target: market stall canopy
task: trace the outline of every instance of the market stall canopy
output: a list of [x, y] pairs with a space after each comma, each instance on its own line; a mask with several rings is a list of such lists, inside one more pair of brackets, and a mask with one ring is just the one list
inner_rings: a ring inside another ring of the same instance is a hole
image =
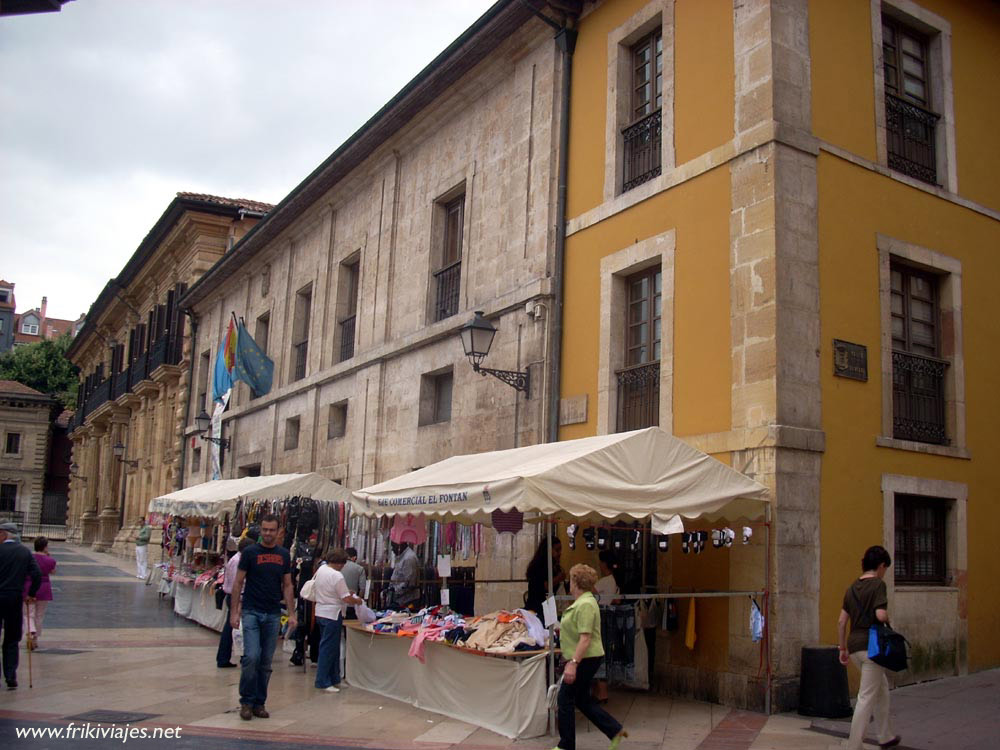
[[407, 474], [354, 492], [359, 502], [354, 510], [367, 515], [394, 515], [402, 513], [422, 513], [433, 516], [463, 515], [487, 525], [494, 510], [565, 514], [575, 517], [630, 518], [637, 519], [651, 517], [656, 533], [672, 533], [683, 529], [679, 516], [691, 518], [719, 513], [724, 509], [727, 517], [759, 518], [769, 493], [766, 487], [660, 429], [654, 428], [486, 453], [455, 456]]
[[150, 500], [148, 512], [193, 517], [219, 518], [234, 511], [238, 500], [257, 500], [278, 499], [299, 496], [321, 501], [339, 501], [351, 505], [355, 502], [349, 490], [317, 473], [283, 474], [210, 481], [170, 493]]

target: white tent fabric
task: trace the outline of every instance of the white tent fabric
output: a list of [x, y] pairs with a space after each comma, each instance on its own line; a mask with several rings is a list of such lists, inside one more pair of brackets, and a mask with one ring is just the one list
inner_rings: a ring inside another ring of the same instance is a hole
[[757, 518], [763, 513], [760, 501], [768, 499], [768, 488], [656, 427], [641, 430], [486, 453], [456, 456], [353, 493], [360, 502], [356, 511], [370, 516], [423, 513], [432, 516], [462, 515], [486, 524], [494, 510], [565, 514], [576, 517], [635, 518], [652, 517], [654, 531], [665, 534], [682, 529], [678, 515], [691, 518], [726, 510], [727, 517]]
[[276, 499], [299, 496], [321, 501], [339, 501], [354, 505], [354, 500], [349, 490], [317, 473], [283, 474], [210, 481], [158, 497], [149, 502], [148, 512], [193, 517], [221, 518], [227, 513], [233, 513], [238, 500]]

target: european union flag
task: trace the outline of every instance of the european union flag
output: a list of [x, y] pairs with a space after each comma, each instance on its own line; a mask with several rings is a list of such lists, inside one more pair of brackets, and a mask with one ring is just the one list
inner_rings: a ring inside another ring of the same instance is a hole
[[238, 326], [235, 358], [233, 374], [234, 380], [241, 380], [247, 383], [258, 396], [269, 392], [272, 385], [274, 364], [259, 347], [241, 321]]

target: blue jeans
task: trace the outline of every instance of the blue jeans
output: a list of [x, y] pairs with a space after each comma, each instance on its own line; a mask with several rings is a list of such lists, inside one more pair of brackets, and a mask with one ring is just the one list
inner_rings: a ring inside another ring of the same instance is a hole
[[316, 617], [316, 622], [320, 629], [320, 636], [318, 660], [315, 687], [322, 689], [328, 687], [337, 685], [341, 682], [340, 667], [340, 646], [342, 622], [342, 617], [335, 620], [322, 617]]
[[277, 643], [280, 624], [280, 613], [268, 613], [243, 609], [241, 622], [244, 652], [241, 661], [241, 674], [239, 688], [241, 705], [264, 706], [266, 702], [268, 685], [272, 670], [272, 659]]

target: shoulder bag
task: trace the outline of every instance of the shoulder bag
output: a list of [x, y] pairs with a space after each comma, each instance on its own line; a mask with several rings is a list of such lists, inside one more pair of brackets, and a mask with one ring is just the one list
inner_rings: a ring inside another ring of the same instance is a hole
[[[908, 669], [908, 641], [904, 636], [891, 628], [888, 623], [879, 622], [873, 612], [875, 622], [869, 627], [868, 657], [871, 661], [891, 671], [899, 672]], [[852, 587], [851, 590], [860, 611], [862, 605], [856, 591]]]

